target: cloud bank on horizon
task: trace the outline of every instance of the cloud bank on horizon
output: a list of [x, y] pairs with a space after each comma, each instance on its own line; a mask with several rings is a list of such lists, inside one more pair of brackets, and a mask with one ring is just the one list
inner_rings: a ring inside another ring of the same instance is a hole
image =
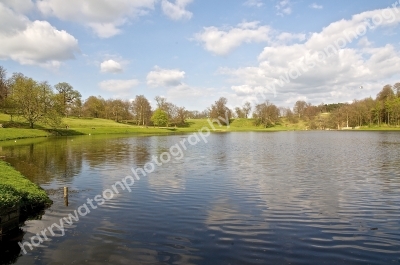
[[0, 64], [10, 72], [21, 72], [38, 80], [47, 80], [51, 83], [68, 82], [86, 97], [93, 95], [130, 99], [137, 95], [144, 95], [152, 100], [156, 95], [166, 96], [169, 100], [188, 109], [203, 110], [221, 96], [227, 97], [230, 107], [241, 105], [246, 101], [257, 103], [268, 100], [283, 106], [292, 106], [298, 100], [304, 100], [316, 104], [323, 103], [345, 102], [376, 95], [383, 85], [400, 81], [400, 38], [397, 34], [400, 22], [400, 4], [393, 1], [380, 1], [374, 4], [359, 0], [350, 3], [340, 0], [333, 3], [310, 1], [297, 2], [289, 0], [251, 0], [233, 1], [228, 4], [194, 0], [0, 0]]

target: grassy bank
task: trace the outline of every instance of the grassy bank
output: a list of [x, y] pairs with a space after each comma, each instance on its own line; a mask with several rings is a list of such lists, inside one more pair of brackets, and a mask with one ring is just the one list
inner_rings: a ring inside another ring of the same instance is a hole
[[[128, 124], [120, 123], [110, 120], [94, 118], [64, 118], [62, 128], [52, 129], [40, 124], [36, 124], [35, 129], [28, 129], [28, 124], [18, 118], [14, 118], [14, 122], [10, 124], [8, 115], [0, 114], [0, 124], [4, 124], [11, 128], [0, 128], [0, 141], [21, 139], [26, 138], [44, 137], [53, 135], [62, 136], [87, 135], [114, 134], [156, 135], [157, 134], [183, 133], [188, 133], [197, 131], [204, 127], [212, 128], [207, 119], [188, 119], [185, 126], [176, 128], [174, 127], [164, 128], [139, 126]], [[296, 123], [289, 123], [284, 118], [280, 124], [270, 128], [265, 128], [262, 126], [255, 126], [254, 119], [233, 119], [229, 127], [225, 126], [218, 126], [218, 124], [214, 124], [216, 131], [223, 132], [268, 131], [282, 131], [305, 130], [308, 128], [308, 124], [301, 120]], [[358, 130], [371, 131], [380, 130], [378, 131], [400, 130], [400, 127], [392, 127], [383, 125], [379, 127], [362, 127]], [[68, 129], [65, 128], [68, 124]]]
[[[94, 118], [63, 118], [63, 128], [53, 129], [49, 128], [40, 124], [36, 124], [35, 129], [28, 129], [28, 124], [18, 118], [14, 118], [14, 122], [10, 125], [9, 116], [4, 114], [0, 114], [0, 124], [4, 124], [8, 127], [14, 128], [0, 128], [0, 141], [28, 138], [40, 137], [44, 137], [52, 135], [65, 136], [83, 135], [114, 134], [134, 134], [147, 135], [177, 133], [185, 133], [197, 131], [204, 127], [212, 128], [206, 119], [189, 119], [184, 127], [165, 127], [161, 128], [149, 126], [139, 126], [128, 124], [120, 123], [110, 120]], [[254, 126], [254, 119], [236, 119], [231, 122], [230, 127], [214, 125], [217, 131], [267, 131], [302, 130], [304, 124], [286, 125], [281, 125], [270, 128], [264, 128], [261, 126]], [[68, 124], [68, 129], [65, 128]]]
[[380, 126], [363, 126], [358, 130], [369, 131], [400, 131], [400, 127], [389, 126], [385, 124], [384, 124]]
[[36, 129], [27, 129], [7, 128], [1, 128], [0, 135], [0, 141], [29, 138], [44, 137], [49, 136], [49, 133], [45, 131]]
[[15, 206], [19, 206], [23, 209], [27, 209], [35, 207], [42, 208], [47, 206], [51, 204], [52, 202], [48, 197], [45, 191], [41, 188], [23, 176], [6, 162], [0, 160], [0, 213], [3, 209]]

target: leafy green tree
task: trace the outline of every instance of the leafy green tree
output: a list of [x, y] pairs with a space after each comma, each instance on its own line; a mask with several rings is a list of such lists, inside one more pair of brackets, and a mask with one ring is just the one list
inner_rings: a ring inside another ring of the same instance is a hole
[[83, 113], [83, 104], [81, 99], [79, 98], [78, 98], [71, 107], [70, 114], [73, 116], [78, 117], [82, 117]]
[[85, 115], [90, 117], [97, 118], [105, 118], [105, 100], [101, 97], [90, 96], [85, 102], [83, 106], [83, 108]]
[[151, 118], [151, 120], [154, 124], [154, 125], [159, 127], [162, 126], [166, 126], [168, 123], [168, 114], [164, 111], [162, 109], [158, 108], [153, 114]]
[[25, 76], [19, 73], [15, 73], [11, 78], [10, 83], [10, 90], [12, 91], [9, 97], [13, 103], [18, 115], [24, 118], [29, 124], [30, 128], [33, 128], [35, 123], [41, 122], [55, 126], [60, 125], [61, 120], [57, 114], [57, 102], [53, 91], [50, 85], [46, 82], [39, 83], [31, 78]]
[[73, 89], [73, 87], [69, 84], [65, 82], [62, 82], [55, 85], [55, 88], [58, 92], [59, 98], [61, 105], [62, 110], [62, 114], [68, 117], [68, 114], [72, 106], [77, 103], [77, 101], [81, 99], [81, 95], [78, 91]]
[[389, 85], [385, 85], [382, 89], [377, 95], [377, 100], [385, 102], [387, 100], [395, 96], [394, 95], [394, 94], [392, 86], [388, 84]]

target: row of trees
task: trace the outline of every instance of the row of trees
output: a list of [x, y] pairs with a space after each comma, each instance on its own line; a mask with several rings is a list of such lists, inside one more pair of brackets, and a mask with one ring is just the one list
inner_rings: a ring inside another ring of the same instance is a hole
[[268, 101], [252, 106], [248, 101], [242, 106], [232, 110], [227, 107], [228, 100], [222, 97], [204, 111], [189, 111], [170, 102], [165, 98], [159, 96], [155, 97], [157, 109], [153, 110], [149, 101], [144, 95], [137, 95], [133, 101], [117, 99], [105, 99], [99, 96], [91, 96], [83, 101], [80, 93], [69, 84], [64, 82], [57, 84], [53, 87], [46, 82], [38, 82], [20, 73], [15, 73], [8, 79], [6, 69], [0, 66], [0, 107], [3, 112], [9, 114], [12, 120], [14, 116], [21, 116], [28, 122], [31, 128], [37, 123], [43, 123], [56, 127], [61, 124], [61, 118], [70, 116], [112, 119], [118, 122], [129, 121], [137, 125], [146, 126], [152, 125], [159, 126], [180, 126], [185, 125], [187, 119], [207, 118], [218, 119], [223, 123], [227, 123], [233, 118], [240, 118], [247, 119], [252, 115], [256, 125], [270, 127], [284, 122], [291, 123], [305, 122], [310, 129], [319, 129], [380, 125], [385, 124], [393, 126], [400, 126], [400, 82], [393, 85], [385, 85], [377, 95], [375, 99], [369, 98], [361, 100], [355, 100], [351, 103], [345, 103], [313, 105], [304, 101], [297, 101], [292, 108], [279, 107]]
[[[110, 99], [106, 100], [99, 96], [91, 96], [83, 102], [80, 92], [76, 90], [69, 84], [65, 82], [59, 83], [53, 87], [46, 82], [39, 82], [20, 73], [15, 73], [8, 79], [6, 69], [0, 66], [0, 107], [3, 112], [10, 115], [12, 121], [14, 116], [19, 116], [24, 118], [29, 124], [32, 129], [36, 123], [41, 123], [57, 127], [61, 124], [61, 118], [70, 116], [112, 119], [118, 122], [125, 121], [131, 121], [135, 124], [145, 126], [154, 124], [160, 126], [183, 125], [189, 116], [198, 117], [203, 117], [205, 113], [191, 112], [187, 111], [184, 107], [179, 107], [169, 102], [164, 98], [157, 96], [155, 99], [157, 103], [157, 108], [154, 113], [149, 102], [144, 95], [139, 95], [132, 101], [117, 99]], [[165, 116], [162, 120], [158, 117], [160, 113]]]
[[33, 128], [34, 124], [40, 122], [55, 127], [61, 124], [61, 117], [67, 113], [68, 113], [75, 101], [80, 100], [80, 93], [72, 89], [72, 87], [66, 87], [67, 83], [60, 83], [55, 86], [58, 93], [54, 91], [53, 87], [46, 82], [39, 82], [20, 73], [14, 73], [10, 78], [6, 79], [6, 72], [4, 68], [0, 67], [0, 106], [5, 113], [9, 114], [12, 121], [14, 116], [21, 116], [28, 122], [31, 128]]
[[374, 126], [380, 126], [383, 124], [390, 126], [400, 126], [400, 82], [393, 85], [385, 85], [377, 95], [375, 99], [370, 97], [360, 100], [355, 100], [351, 103], [321, 104], [316, 106], [302, 101], [297, 101], [292, 109], [288, 108], [280, 108], [281, 117], [286, 117], [287, 121], [291, 123], [296, 123], [301, 120], [307, 122], [310, 129], [318, 129], [335, 128], [339, 129], [345, 127]]
[[335, 128], [369, 126], [385, 124], [389, 126], [400, 126], [400, 82], [393, 85], [385, 85], [375, 98], [366, 98], [362, 100], [355, 100], [351, 103], [341, 103], [313, 105], [304, 101], [297, 101], [292, 108], [279, 107], [268, 101], [256, 105], [252, 108], [251, 104], [247, 102], [241, 107], [236, 107], [234, 112], [226, 106], [227, 102], [226, 98], [221, 98], [217, 101], [206, 111], [208, 116], [215, 119], [219, 117], [240, 118], [247, 118], [251, 112], [256, 124], [268, 127], [283, 123], [297, 123], [301, 121], [305, 123], [310, 129], [320, 129]]
[[84, 103], [80, 109], [80, 115], [75, 116], [81, 116], [99, 118], [112, 119], [118, 122], [131, 120], [135, 125], [147, 126], [153, 124], [157, 126], [177, 126], [184, 125], [187, 118], [190, 116], [191, 112], [187, 111], [184, 107], [179, 107], [167, 101], [167, 99], [159, 96], [155, 97], [155, 100], [157, 104], [157, 108], [153, 111], [149, 101], [144, 95], [139, 95], [132, 101], [117, 99], [110, 99], [106, 100], [101, 97], [90, 96]]

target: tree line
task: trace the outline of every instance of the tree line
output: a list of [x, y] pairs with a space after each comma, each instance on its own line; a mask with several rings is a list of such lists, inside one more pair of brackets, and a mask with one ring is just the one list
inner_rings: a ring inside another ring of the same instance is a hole
[[[383, 124], [387, 126], [400, 126], [400, 82], [393, 85], [387, 84], [381, 90], [374, 99], [370, 97], [360, 100], [354, 100], [350, 103], [322, 104], [314, 106], [304, 101], [297, 101], [292, 109], [282, 109], [282, 114], [286, 117], [289, 122], [295, 123], [301, 120], [306, 122], [310, 129], [340, 129], [345, 127], [350, 128], [354, 128], [364, 126], [382, 126]], [[321, 115], [326, 113], [330, 115]]]
[[313, 105], [304, 101], [297, 101], [292, 108], [279, 107], [269, 101], [253, 105], [249, 102], [245, 102], [243, 106], [232, 109], [227, 107], [227, 99], [222, 97], [216, 101], [208, 108], [202, 111], [189, 111], [184, 107], [180, 107], [159, 96], [155, 96], [156, 109], [152, 109], [150, 102], [144, 95], [137, 95], [132, 101], [119, 99], [105, 99], [100, 96], [91, 96], [84, 100], [79, 92], [66, 82], [60, 82], [52, 87], [47, 81], [39, 82], [20, 73], [13, 73], [8, 79], [6, 70], [0, 65], [0, 110], [10, 116], [11, 122], [15, 116], [24, 118], [32, 129], [36, 123], [42, 123], [54, 127], [61, 126], [62, 118], [72, 116], [110, 119], [119, 122], [127, 122], [142, 126], [185, 126], [187, 118], [196, 119], [205, 118], [218, 119], [223, 123], [227, 123], [233, 119], [240, 118], [244, 119], [253, 118], [255, 126], [270, 127], [287, 123], [293, 124], [303, 121], [309, 129], [319, 129], [351, 127], [381, 125], [400, 126], [400, 82], [393, 85], [385, 85], [375, 98], [366, 98], [362, 100], [355, 100], [351, 103], [342, 103]]
[[20, 73], [13, 73], [11, 77], [7, 79], [7, 71], [0, 65], [0, 108], [3, 113], [10, 115], [11, 122], [15, 116], [24, 118], [29, 124], [32, 129], [36, 123], [42, 123], [53, 127], [57, 127], [61, 126], [62, 118], [71, 116], [78, 117], [86, 117], [110, 119], [119, 122], [130, 122], [137, 125], [146, 126], [152, 125], [161, 126], [183, 126], [188, 117], [195, 118], [206, 118], [205, 112], [189, 111], [172, 103], [168, 102], [165, 98], [158, 96], [154, 99], [157, 103], [157, 109], [153, 111], [149, 100], [143, 95], [137, 95], [133, 101], [118, 99], [105, 99], [100, 96], [91, 96], [83, 101], [80, 92], [76, 90], [69, 84], [64, 81], [52, 86], [47, 81], [41, 82], [37, 81]]

